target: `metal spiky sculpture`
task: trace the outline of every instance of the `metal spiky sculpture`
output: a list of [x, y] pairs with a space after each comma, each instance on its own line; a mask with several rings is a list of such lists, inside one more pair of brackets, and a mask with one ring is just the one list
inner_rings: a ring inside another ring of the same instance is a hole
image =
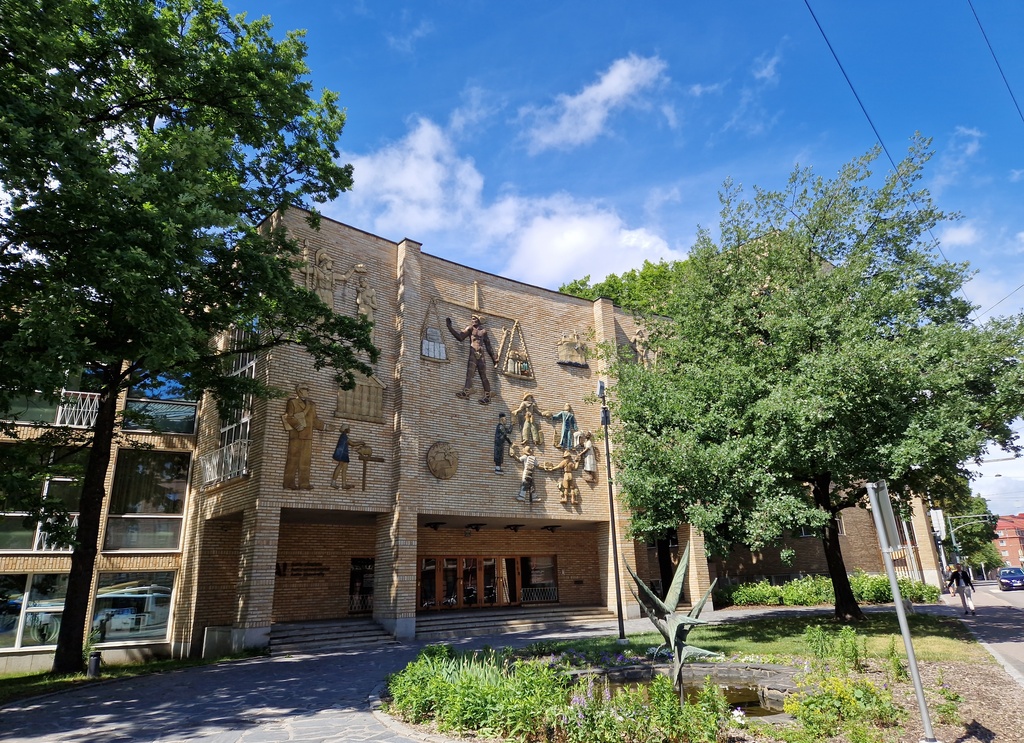
[[686, 639], [691, 629], [698, 624], [707, 624], [709, 621], [699, 619], [699, 615], [712, 592], [716, 581], [712, 583], [700, 601], [692, 606], [687, 614], [676, 613], [676, 609], [682, 595], [682, 590], [688, 570], [690, 547], [687, 545], [664, 600], [660, 599], [638, 576], [627, 563], [626, 568], [636, 584], [637, 588], [629, 587], [632, 593], [646, 614], [665, 639], [665, 646], [672, 648], [673, 658], [672, 676], [676, 690], [682, 689], [680, 675], [683, 665], [693, 658], [716, 656], [720, 654], [687, 644]]

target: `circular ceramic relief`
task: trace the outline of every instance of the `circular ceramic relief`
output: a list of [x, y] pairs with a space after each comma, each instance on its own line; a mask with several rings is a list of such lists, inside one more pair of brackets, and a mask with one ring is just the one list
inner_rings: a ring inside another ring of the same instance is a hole
[[429, 471], [437, 478], [443, 480], [452, 478], [456, 473], [458, 465], [458, 455], [453, 445], [447, 442], [436, 442], [427, 450], [426, 460]]

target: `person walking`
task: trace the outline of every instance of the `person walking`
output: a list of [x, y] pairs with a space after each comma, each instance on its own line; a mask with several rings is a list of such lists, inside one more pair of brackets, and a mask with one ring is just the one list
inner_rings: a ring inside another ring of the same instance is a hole
[[964, 610], [964, 614], [976, 615], [975, 607], [972, 597], [974, 587], [969, 571], [962, 568], [961, 563], [956, 563], [953, 570], [950, 575], [947, 585], [951, 594], [959, 594]]

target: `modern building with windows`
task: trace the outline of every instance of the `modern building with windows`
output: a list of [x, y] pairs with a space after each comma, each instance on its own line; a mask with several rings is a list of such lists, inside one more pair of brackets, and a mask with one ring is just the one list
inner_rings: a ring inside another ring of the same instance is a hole
[[[295, 348], [233, 357], [231, 373], [256, 377], [287, 392], [281, 399], [252, 399], [221, 417], [213, 399], [187, 400], [170, 383], [129, 390], [120, 405], [144, 413], [150, 431], [127, 415], [124, 439], [114, 452], [92, 602], [93, 641], [109, 660], [163, 655], [183, 656], [267, 646], [274, 625], [368, 617], [398, 638], [413, 638], [422, 618], [444, 612], [562, 606], [616, 609], [607, 462], [595, 389], [604, 377], [601, 349], [636, 354], [637, 320], [607, 300], [589, 301], [534, 287], [429, 255], [409, 238], [397, 243], [327, 219], [313, 232], [299, 211], [278, 218], [305, 250], [305, 268], [294, 277], [340, 314], [363, 314], [374, 321], [373, 339], [381, 353], [371, 376], [359, 377], [353, 390], [340, 390], [329, 370], [316, 370], [307, 356]], [[68, 554], [47, 544], [44, 527], [24, 528], [22, 514], [3, 514], [0, 525], [0, 668], [49, 667], [69, 564]], [[701, 597], [716, 573], [726, 578], [762, 576], [756, 568], [707, 561], [701, 535], [683, 524], [672, 540], [673, 555], [691, 545], [685, 600]], [[70, 382], [59, 407], [44, 410], [27, 400], [18, 420], [90, 426], [89, 385]], [[629, 515], [619, 503], [613, 474], [619, 555], [657, 585], [666, 566], [655, 548], [626, 538]], [[871, 571], [881, 569], [873, 528], [850, 540], [863, 547]], [[77, 502], [75, 482], [51, 480], [46, 493]], [[640, 610], [623, 584], [624, 613], [636, 617]], [[254, 326], [216, 340], [228, 350]], [[812, 559], [798, 570], [824, 572]]]

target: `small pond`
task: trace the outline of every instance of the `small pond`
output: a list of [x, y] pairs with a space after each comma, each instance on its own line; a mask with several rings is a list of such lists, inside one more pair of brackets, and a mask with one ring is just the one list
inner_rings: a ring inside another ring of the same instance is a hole
[[[710, 677], [723, 691], [731, 707], [742, 709], [747, 716], [765, 717], [780, 714], [783, 710], [785, 698], [797, 690], [793, 677], [795, 669], [789, 667], [769, 664], [721, 663], [694, 663], [685, 665], [682, 674], [683, 689], [687, 699], [692, 701], [703, 686], [705, 677]], [[659, 664], [643, 664], [645, 665], [581, 671], [578, 675], [590, 675], [607, 680], [612, 692], [624, 688], [634, 688], [646, 685], [655, 674], [667, 674], [671, 672], [667, 665]]]
[[[730, 707], [740, 709], [749, 717], [757, 717], [777, 715], [782, 711], [782, 707], [763, 706], [757, 683], [737, 684], [719, 685]], [[609, 688], [612, 694], [616, 694], [619, 690], [641, 688], [646, 685], [649, 681], [630, 681], [628, 682], [609, 682]], [[703, 683], [688, 682], [684, 684], [683, 689], [687, 701], [691, 703], [697, 701], [697, 696], [703, 687]]]

